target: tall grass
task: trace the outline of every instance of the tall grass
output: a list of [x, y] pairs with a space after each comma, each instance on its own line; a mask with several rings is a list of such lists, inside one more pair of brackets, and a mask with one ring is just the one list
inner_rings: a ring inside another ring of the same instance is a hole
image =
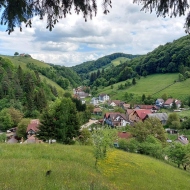
[[[92, 147], [84, 146], [69, 146], [58, 144], [17, 144], [13, 145], [7, 144], [0, 144], [0, 189], [3, 190], [70, 190], [119, 190], [158, 189], [188, 189], [190, 184], [189, 180], [190, 174], [182, 170], [175, 168], [160, 161], [144, 156], [128, 153], [114, 149], [110, 152], [105, 160], [101, 160], [98, 164], [99, 171], [96, 170], [94, 166], [95, 160], [93, 156], [93, 152]], [[46, 176], [48, 170], [52, 171], [50, 175]]]

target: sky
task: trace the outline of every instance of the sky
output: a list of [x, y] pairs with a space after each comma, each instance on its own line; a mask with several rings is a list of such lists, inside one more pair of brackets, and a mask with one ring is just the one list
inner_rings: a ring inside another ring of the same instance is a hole
[[103, 9], [101, 5], [102, 0], [98, 0], [98, 11], [97, 16], [90, 20], [90, 17], [86, 23], [81, 13], [79, 16], [74, 13], [59, 21], [59, 22], [51, 32], [46, 27], [46, 20], [41, 21], [38, 17], [33, 18], [33, 28], [27, 28], [23, 27], [22, 33], [17, 27], [14, 32], [9, 35], [5, 30], [6, 30], [5, 26], [0, 26], [0, 54], [5, 55], [14, 55], [15, 52], [30, 54], [33, 58], [49, 63], [51, 63], [68, 67], [80, 64], [86, 61], [99, 59], [97, 58], [114, 53], [119, 52], [130, 54], [145, 54], [153, 50], [160, 45], [163, 45], [186, 35], [185, 30], [183, 27], [185, 22], [185, 17], [169, 18], [157, 17], [155, 13], [146, 13], [139, 10], [143, 7], [133, 3], [133, 0], [129, 0], [125, 1], [121, 0], [112, 0], [112, 7], [107, 15], [103, 14]]

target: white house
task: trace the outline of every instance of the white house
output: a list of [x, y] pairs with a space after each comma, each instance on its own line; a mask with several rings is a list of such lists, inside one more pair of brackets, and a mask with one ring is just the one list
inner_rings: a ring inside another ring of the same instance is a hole
[[93, 97], [90, 102], [90, 103], [94, 105], [94, 106], [99, 104], [99, 100], [100, 99]]
[[100, 94], [99, 97], [99, 101], [104, 102], [109, 100], [110, 99], [109, 95], [105, 94]]

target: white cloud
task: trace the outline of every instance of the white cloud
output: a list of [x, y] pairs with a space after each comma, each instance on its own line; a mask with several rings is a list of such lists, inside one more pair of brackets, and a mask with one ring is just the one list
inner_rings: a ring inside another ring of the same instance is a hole
[[[37, 59], [46, 61], [46, 62], [68, 66], [79, 64], [85, 61], [96, 59], [101, 56], [116, 52], [121, 52], [135, 54], [144, 54], [149, 52], [158, 46], [174, 40], [186, 35], [184, 31], [183, 25], [185, 21], [185, 17], [177, 18], [158, 18], [155, 13], [145, 13], [140, 11], [141, 7], [140, 5], [132, 4], [133, 0], [128, 1], [118, 0], [113, 2], [113, 7], [108, 15], [104, 15], [100, 5], [97, 16], [92, 19], [85, 22], [82, 15], [68, 15], [67, 18], [61, 20], [50, 33], [46, 28], [46, 20], [41, 21], [37, 18], [33, 18], [33, 28], [23, 28], [23, 32], [21, 33], [17, 30], [9, 36], [6, 32], [0, 32], [1, 37], [0, 42], [0, 54], [8, 54], [13, 55], [15, 51], [28, 53]], [[99, 4], [102, 1], [98, 1]]]

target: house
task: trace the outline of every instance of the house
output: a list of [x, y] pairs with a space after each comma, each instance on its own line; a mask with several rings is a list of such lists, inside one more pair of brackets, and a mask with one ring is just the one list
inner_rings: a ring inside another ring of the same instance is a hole
[[125, 126], [131, 123], [127, 120], [127, 119], [126, 115], [118, 112], [114, 112], [112, 113], [106, 113], [104, 116], [104, 123], [112, 127], [121, 126], [119, 127], [124, 126]]
[[156, 100], [155, 105], [158, 107], [163, 107], [164, 103], [164, 100], [160, 98]]
[[6, 142], [9, 144], [13, 144], [18, 143], [18, 140], [13, 136]]
[[35, 135], [38, 130], [38, 127], [40, 123], [38, 119], [35, 119], [31, 120], [29, 125], [27, 127], [27, 131], [26, 129], [27, 136], [28, 138], [33, 135]]
[[181, 136], [178, 136], [177, 140], [174, 142], [178, 142], [183, 144], [184, 145], [188, 144], [189, 142], [187, 137], [183, 135], [179, 135]]
[[119, 100], [109, 100], [108, 103], [109, 105], [115, 107], [116, 106], [120, 107], [121, 103], [121, 101]]
[[118, 149], [119, 145], [119, 141], [118, 143], [119, 139], [127, 139], [132, 138], [132, 137], [131, 133], [123, 131], [122, 132], [118, 132], [118, 139], [116, 139], [114, 143], [114, 147], [117, 147]]
[[97, 98], [93, 97], [90, 102], [92, 104], [95, 106], [95, 105], [99, 105], [99, 98]]
[[130, 109], [131, 105], [129, 104], [124, 103], [120, 106], [125, 110]]
[[144, 109], [151, 110], [153, 112], [157, 112], [157, 111], [159, 108], [157, 106], [153, 105], [134, 105], [134, 109]]
[[170, 98], [165, 101], [163, 106], [166, 108], [172, 108], [173, 102], [175, 101], [177, 109], [178, 108], [182, 107], [181, 106], [181, 101], [176, 99]]
[[93, 113], [97, 115], [102, 115], [102, 110], [99, 108], [94, 108]]
[[160, 122], [164, 125], [166, 125], [167, 119], [168, 121], [168, 117], [167, 113], [152, 113], [150, 114], [149, 114], [145, 117], [148, 118], [155, 118], [159, 119]]
[[149, 109], [136, 109], [138, 110], [134, 110], [134, 112], [130, 114], [129, 120], [133, 122], [144, 121], [145, 120], [147, 115], [152, 113], [153, 112]]
[[105, 94], [100, 94], [99, 97], [99, 101], [104, 102], [109, 100], [110, 99], [109, 95]]

